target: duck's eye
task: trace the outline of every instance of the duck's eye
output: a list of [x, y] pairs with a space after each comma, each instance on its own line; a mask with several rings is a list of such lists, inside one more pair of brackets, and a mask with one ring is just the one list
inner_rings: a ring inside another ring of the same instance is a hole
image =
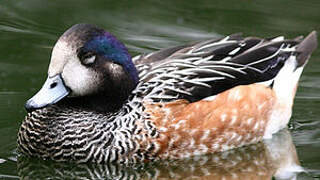
[[89, 65], [94, 63], [96, 59], [96, 55], [91, 54], [89, 55], [85, 55], [87, 56], [83, 57], [82, 63], [85, 65]]
[[96, 60], [96, 55], [95, 53], [91, 51], [87, 51], [82, 47], [83, 48], [79, 48], [77, 51], [77, 55], [83, 65], [89, 65], [93, 64]]

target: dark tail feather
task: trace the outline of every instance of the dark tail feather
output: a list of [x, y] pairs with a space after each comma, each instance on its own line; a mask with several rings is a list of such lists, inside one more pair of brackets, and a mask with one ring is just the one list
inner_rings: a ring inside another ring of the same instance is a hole
[[318, 44], [317, 37], [317, 33], [316, 31], [312, 31], [298, 46], [297, 50], [296, 51], [300, 54], [297, 57], [298, 67], [303, 66], [306, 62], [310, 56], [313, 51], [317, 48]]

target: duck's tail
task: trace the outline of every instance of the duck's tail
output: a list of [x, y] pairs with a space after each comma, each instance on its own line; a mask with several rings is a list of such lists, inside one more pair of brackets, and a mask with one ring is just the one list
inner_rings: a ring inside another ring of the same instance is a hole
[[280, 98], [284, 100], [290, 107], [292, 106], [296, 91], [299, 79], [302, 73], [304, 66], [306, 65], [311, 54], [317, 47], [318, 42], [317, 41], [317, 35], [316, 31], [312, 31], [307, 37], [302, 40], [302, 42], [298, 44], [295, 50], [296, 53], [295, 53], [286, 61], [284, 66], [280, 71], [276, 77], [274, 78], [273, 85], [272, 89], [273, 88], [277, 96], [277, 98]]
[[285, 63], [283, 67], [272, 81], [272, 88], [277, 98], [277, 102], [275, 106], [270, 119], [265, 133], [264, 138], [271, 138], [273, 133], [277, 132], [280, 129], [286, 127], [290, 119], [292, 112], [292, 107], [298, 84], [299, 79], [302, 73], [304, 66], [306, 65], [311, 54], [317, 47], [317, 34], [314, 30], [296, 46], [294, 47], [294, 51], [290, 57]]

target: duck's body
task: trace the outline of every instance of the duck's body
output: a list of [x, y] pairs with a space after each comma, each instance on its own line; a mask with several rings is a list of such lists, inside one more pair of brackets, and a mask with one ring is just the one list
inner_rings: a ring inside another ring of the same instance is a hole
[[[102, 30], [91, 25], [76, 25], [65, 33], [55, 46], [49, 70], [49, 77], [42, 91], [26, 104], [27, 109], [37, 109], [27, 115], [21, 126], [18, 137], [19, 150], [29, 155], [61, 161], [94, 162], [115, 162], [130, 163], [170, 158], [180, 158], [222, 151], [258, 142], [263, 138], [270, 138], [272, 134], [285, 127], [290, 119], [293, 100], [299, 78], [308, 58], [317, 45], [315, 31], [304, 39], [285, 40], [278, 38], [268, 40], [257, 38], [245, 38], [235, 35], [218, 40], [212, 40], [168, 49], [134, 58], [132, 63], [124, 47]], [[48, 98], [40, 98], [53, 83], [52, 79], [61, 81], [64, 88], [59, 95]], [[96, 46], [110, 40], [114, 46], [106, 47], [113, 50], [97, 50]], [[81, 56], [82, 49], [88, 50], [96, 56]], [[86, 36], [80, 42], [75, 40], [82, 35]], [[70, 79], [70, 70], [76, 80]], [[61, 94], [72, 96], [64, 99]], [[78, 56], [77, 60], [68, 49]], [[78, 70], [72, 72], [71, 67]], [[43, 99], [50, 102], [44, 103]], [[109, 37], [105, 41], [104, 36]]]

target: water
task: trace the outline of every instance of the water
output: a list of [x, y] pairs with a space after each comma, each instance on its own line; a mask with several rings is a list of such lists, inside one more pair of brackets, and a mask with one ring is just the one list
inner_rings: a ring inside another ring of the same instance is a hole
[[134, 55], [184, 43], [191, 41], [224, 36], [232, 33], [241, 32], [245, 35], [273, 37], [280, 34], [292, 38], [301, 34], [305, 35], [312, 30], [320, 30], [320, 0], [314, 0], [303, 1], [299, 0], [240, 1], [236, 0], [215, 1], [207, 0], [194, 2], [190, 0], [178, 1], [165, 0], [161, 1], [150, 0], [144, 1], [133, 0], [127, 1], [83, 1], [71, 0], [67, 1], [31, 0], [27, 1], [11, 0], [2, 0], [0, 7], [0, 136], [0, 179], [55, 179], [98, 179], [104, 178], [109, 179], [129, 177], [147, 179], [151, 177], [168, 179], [201, 178], [216, 179], [233, 177], [240, 179], [252, 178], [269, 179], [273, 176], [284, 177], [283, 173], [288, 171], [279, 168], [280, 164], [290, 160], [303, 166], [306, 172], [298, 174], [297, 179], [320, 179], [320, 121], [319, 117], [320, 97], [320, 50], [316, 51], [303, 74], [294, 107], [290, 127], [290, 132], [283, 131], [270, 142], [266, 142], [229, 152], [215, 155], [198, 157], [192, 159], [170, 162], [159, 162], [155, 164], [138, 165], [134, 167], [123, 167], [116, 165], [79, 165], [53, 162], [24, 157], [17, 160], [16, 149], [16, 135], [20, 124], [26, 112], [23, 107], [25, 101], [37, 91], [45, 80], [51, 49], [58, 37], [71, 25], [82, 22], [96, 24], [106, 29], [115, 35], [126, 44], [130, 51]]

